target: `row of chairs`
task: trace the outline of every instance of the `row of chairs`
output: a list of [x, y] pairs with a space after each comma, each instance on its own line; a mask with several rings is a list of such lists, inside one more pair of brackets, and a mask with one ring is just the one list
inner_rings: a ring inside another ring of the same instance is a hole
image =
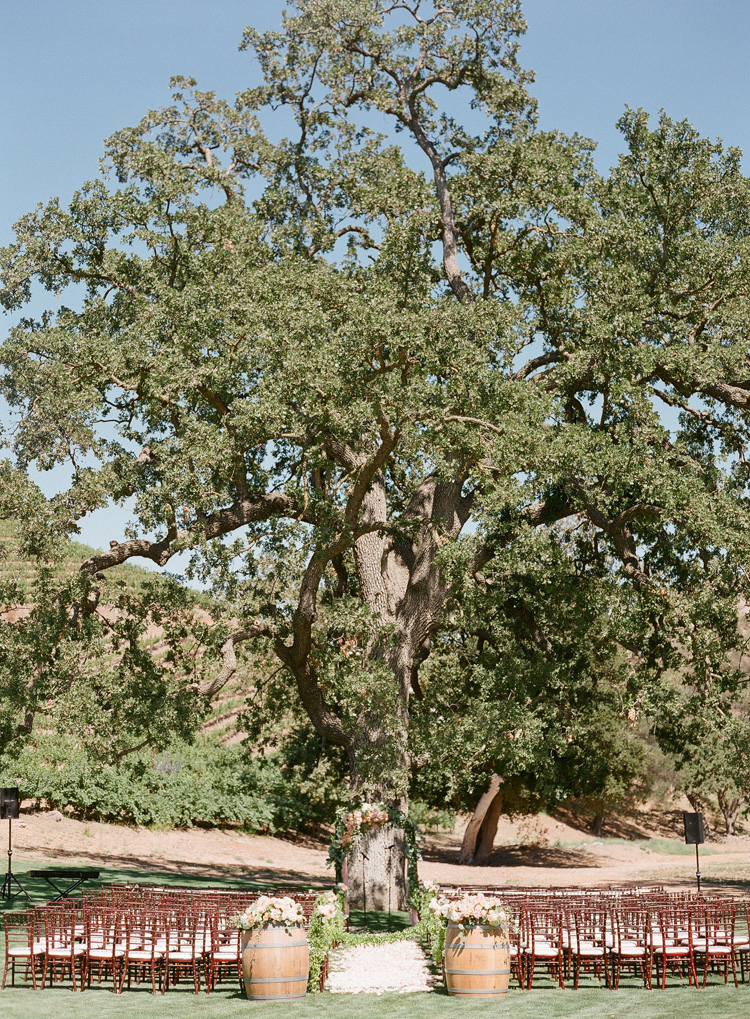
[[[191, 978], [197, 994], [203, 985], [208, 994], [225, 977], [241, 981], [242, 933], [227, 922], [262, 893], [256, 892], [196, 892], [149, 887], [111, 886], [94, 893], [87, 893], [78, 903], [69, 900], [20, 913], [5, 913], [5, 965], [2, 983], [4, 989], [9, 970], [14, 985], [17, 965], [35, 989], [70, 977], [73, 988], [83, 990], [95, 977], [98, 983], [108, 978], [116, 994], [135, 983], [150, 982], [153, 993], [164, 993], [184, 976]], [[302, 892], [277, 889], [274, 894], [288, 894], [300, 900], [308, 920], [318, 892]]]
[[191, 977], [197, 994], [203, 982], [208, 993], [229, 970], [240, 976], [240, 931], [222, 928], [222, 917], [171, 911], [138, 911], [97, 907], [71, 911], [64, 908], [42, 907], [29, 912], [5, 914], [5, 965], [2, 984], [4, 989], [9, 967], [14, 985], [17, 964], [23, 965], [25, 980], [30, 978], [35, 989], [70, 977], [74, 989], [84, 990], [95, 975], [98, 983], [108, 976], [116, 993], [120, 993], [126, 983], [149, 981], [154, 994], [158, 985], [162, 994], [185, 974]]
[[524, 906], [517, 913], [517, 934], [514, 946], [520, 986], [531, 987], [535, 970], [542, 965], [563, 987], [568, 978], [577, 989], [581, 970], [589, 971], [615, 989], [619, 986], [622, 972], [629, 970], [639, 973], [646, 987], [653, 988], [655, 968], [657, 986], [665, 988], [668, 972], [687, 978], [689, 983], [699, 986], [698, 969], [703, 967], [701, 986], [705, 986], [709, 971], [719, 969], [726, 983], [730, 970], [736, 986], [738, 967], [744, 973], [744, 961], [750, 949], [748, 933], [736, 933], [737, 904], [726, 902], [684, 907], [666, 904], [657, 907], [629, 906], [585, 907], [580, 905], [553, 908]]
[[[661, 889], [623, 889], [593, 892], [580, 890], [505, 889], [486, 885], [481, 891], [500, 896], [512, 911], [515, 931], [511, 945], [512, 967], [521, 988], [531, 988], [536, 971], [543, 969], [561, 986], [578, 987], [581, 971], [589, 972], [616, 990], [623, 972], [633, 970], [651, 990], [656, 969], [656, 985], [665, 988], [668, 972], [686, 979], [695, 986], [705, 986], [710, 970], [718, 970], [727, 982], [730, 970], [736, 985], [738, 964], [742, 980], [750, 946], [747, 903], [728, 898], [705, 898], [686, 893], [668, 893]], [[462, 889], [447, 887], [440, 890], [449, 897], [460, 894]], [[702, 968], [702, 981], [697, 975]]]

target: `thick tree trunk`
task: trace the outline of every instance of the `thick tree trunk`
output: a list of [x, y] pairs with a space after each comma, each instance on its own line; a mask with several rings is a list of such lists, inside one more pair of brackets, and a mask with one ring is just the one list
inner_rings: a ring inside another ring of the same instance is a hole
[[488, 863], [494, 846], [494, 842], [497, 831], [499, 819], [502, 813], [503, 805], [503, 796], [499, 791], [490, 805], [482, 823], [477, 841], [477, 847], [473, 862], [477, 866], [482, 866]]
[[498, 775], [492, 774], [487, 792], [482, 795], [468, 824], [465, 831], [459, 856], [459, 864], [474, 864], [476, 855], [482, 843], [486, 847], [491, 824], [487, 828], [484, 840], [481, 839], [481, 830], [486, 817], [495, 815], [494, 820], [494, 828], [491, 835], [493, 843], [502, 806], [501, 796], [499, 806], [493, 807], [494, 802], [498, 799], [500, 786], [503, 780]]
[[736, 834], [736, 824], [743, 802], [742, 796], [731, 797], [726, 794], [725, 790], [718, 790], [717, 797], [722, 814], [724, 818], [726, 831], [727, 836]]
[[349, 907], [357, 909], [388, 911], [405, 910], [407, 906], [407, 881], [405, 863], [405, 839], [403, 831], [390, 824], [384, 824], [356, 839], [352, 851], [346, 859], [345, 880], [348, 886]]

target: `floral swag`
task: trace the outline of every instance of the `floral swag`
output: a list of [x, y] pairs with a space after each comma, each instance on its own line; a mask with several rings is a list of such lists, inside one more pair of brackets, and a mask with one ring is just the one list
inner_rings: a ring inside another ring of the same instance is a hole
[[397, 808], [388, 806], [382, 803], [362, 803], [360, 807], [348, 811], [342, 810], [338, 812], [330, 842], [328, 860], [336, 869], [336, 880], [341, 882], [343, 861], [353, 850], [356, 840], [361, 836], [385, 824], [389, 823], [404, 833], [405, 851], [408, 865], [407, 874], [409, 900], [415, 905], [414, 897], [418, 884], [418, 862], [421, 858], [419, 843], [419, 830], [407, 815]]

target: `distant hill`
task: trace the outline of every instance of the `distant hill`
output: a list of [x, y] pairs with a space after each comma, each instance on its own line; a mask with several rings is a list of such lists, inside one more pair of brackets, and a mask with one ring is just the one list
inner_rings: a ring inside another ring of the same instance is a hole
[[[12, 623], [27, 614], [31, 607], [33, 584], [38, 564], [22, 554], [18, 522], [11, 520], [0, 520], [0, 586], [12, 582], [19, 587], [20, 598], [13, 607], [0, 605], [0, 618]], [[252, 679], [240, 671], [226, 686], [214, 700], [211, 714], [202, 727], [204, 731], [218, 735], [224, 740], [232, 742], [241, 738], [233, 728], [234, 719], [242, 707]], [[127, 562], [107, 571], [107, 579], [118, 584], [124, 594], [137, 595], [145, 583], [159, 573]], [[60, 578], [74, 574], [85, 560], [102, 551], [70, 539], [57, 562], [48, 564]], [[150, 652], [157, 659], [166, 652], [160, 629], [153, 626], [144, 640]], [[209, 596], [190, 588], [189, 592], [194, 597], [195, 603], [210, 615], [211, 601]]]
[[[12, 520], [0, 520], [0, 583], [13, 580], [25, 589], [30, 589], [38, 565], [34, 561], [24, 557], [20, 550], [21, 543], [18, 524]], [[81, 563], [94, 554], [101, 554], [100, 550], [70, 539], [65, 546], [59, 561], [49, 565], [62, 576], [69, 575], [77, 571]], [[153, 576], [153, 572], [127, 562], [108, 571], [111, 577], [123, 583], [125, 590], [135, 593], [149, 577]]]

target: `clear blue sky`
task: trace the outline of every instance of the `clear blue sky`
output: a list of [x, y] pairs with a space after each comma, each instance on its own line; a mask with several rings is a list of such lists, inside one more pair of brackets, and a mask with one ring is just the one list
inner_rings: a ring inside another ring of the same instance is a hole
[[[168, 78], [175, 74], [193, 75], [201, 87], [229, 97], [255, 79], [251, 56], [237, 51], [244, 26], [275, 27], [284, 6], [282, 0], [0, 0], [0, 244], [10, 242], [12, 222], [39, 202], [58, 195], [66, 202], [80, 183], [96, 175], [104, 138], [119, 128], [137, 122], [146, 111], [169, 101]], [[616, 160], [620, 139], [614, 125], [626, 105], [643, 107], [654, 115], [663, 107], [671, 117], [689, 119], [702, 133], [750, 151], [750, 0], [528, 0], [523, 5], [529, 27], [521, 52], [522, 64], [537, 71], [533, 92], [539, 101], [542, 127], [584, 134], [598, 142], [597, 163], [603, 171]], [[106, 547], [110, 538], [122, 538], [120, 514], [98, 514], [82, 528], [84, 541]]]

